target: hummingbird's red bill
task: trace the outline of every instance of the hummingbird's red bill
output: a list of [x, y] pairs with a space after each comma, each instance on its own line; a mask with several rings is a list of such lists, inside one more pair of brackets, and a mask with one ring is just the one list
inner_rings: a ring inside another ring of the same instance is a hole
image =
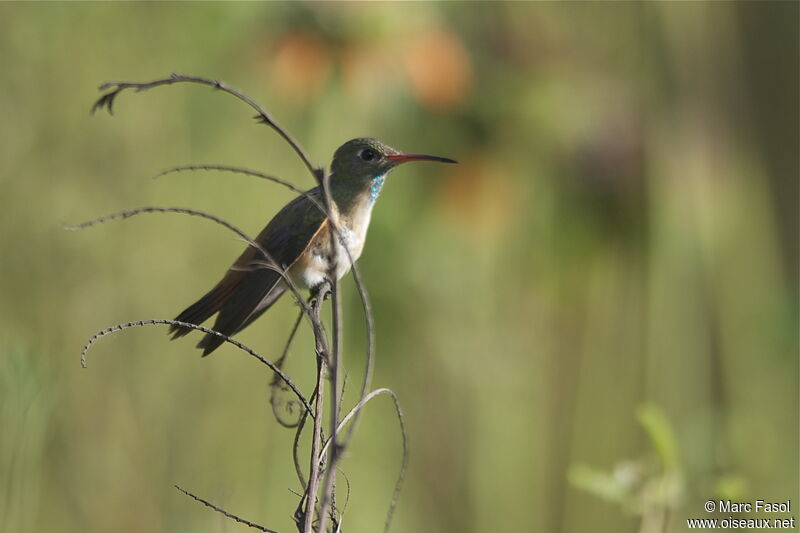
[[421, 154], [390, 154], [385, 157], [399, 164], [400, 163], [411, 161], [434, 161], [448, 163], [458, 163], [455, 160], [443, 157]]

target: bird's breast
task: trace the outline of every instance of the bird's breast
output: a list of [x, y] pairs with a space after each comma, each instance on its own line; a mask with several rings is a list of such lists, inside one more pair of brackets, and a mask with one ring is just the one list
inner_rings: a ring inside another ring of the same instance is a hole
[[[293, 282], [299, 286], [312, 289], [322, 283], [328, 275], [330, 268], [329, 258], [333, 257], [336, 264], [336, 279], [340, 279], [349, 272], [352, 262], [356, 261], [362, 253], [371, 216], [372, 205], [375, 201], [370, 198], [357, 207], [346, 216], [339, 216], [339, 238], [331, 240], [330, 222], [326, 220], [312, 239], [309, 245], [289, 270]], [[335, 245], [334, 253], [331, 254], [332, 241]]]

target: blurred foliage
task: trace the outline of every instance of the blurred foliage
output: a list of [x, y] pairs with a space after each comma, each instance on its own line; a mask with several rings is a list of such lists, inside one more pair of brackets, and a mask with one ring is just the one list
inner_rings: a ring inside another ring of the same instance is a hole
[[642, 405], [637, 411], [637, 417], [647, 434], [654, 452], [648, 457], [620, 461], [610, 473], [585, 465], [573, 465], [569, 472], [569, 479], [573, 485], [609, 502], [617, 504], [626, 512], [639, 516], [641, 521], [640, 533], [657, 533], [665, 530], [668, 517], [682, 502], [684, 491], [683, 476], [679, 460], [675, 433], [662, 410], [655, 405]]
[[[665, 527], [675, 532], [715, 494], [798, 502], [798, 404], [798, 3], [745, 1], [721, 3], [0, 3], [0, 182], [3, 188], [0, 329], [0, 525], [3, 531], [244, 531], [173, 490], [174, 482], [267, 527], [291, 532], [296, 485], [290, 455], [292, 435], [273, 421], [265, 370], [230, 346], [201, 361], [190, 339], [171, 343], [158, 328], [133, 330], [101, 340], [89, 355], [89, 370], [79, 369], [78, 352], [90, 333], [112, 324], [142, 318], [170, 318], [214, 283], [243, 246], [211, 223], [174, 215], [143, 217], [72, 234], [60, 225], [139, 205], [178, 205], [211, 211], [254, 235], [291, 195], [258, 180], [209, 172], [147, 179], [158, 171], [182, 163], [221, 163], [256, 168], [308, 186], [312, 183], [290, 150], [232, 99], [200, 87], [174, 87], [120, 97], [114, 117], [87, 114], [101, 81], [147, 80], [176, 71], [223, 79], [261, 102], [323, 163], [348, 138], [370, 135], [401, 149], [455, 157], [459, 166], [410, 165], [394, 173], [378, 203], [361, 265], [376, 311], [378, 360], [375, 384], [394, 388], [404, 404], [411, 441], [411, 463], [394, 531], [518, 531], [625, 533], [640, 530], [641, 518], [611, 504], [568, 482], [569, 469], [587, 482], [597, 471], [627, 476], [632, 457], [680, 466], [684, 490]], [[365, 416], [345, 467], [352, 486], [347, 531], [372, 531], [381, 524], [401, 455], [389, 402], [377, 402]], [[269, 357], [278, 357], [295, 315], [288, 299], [239, 337]], [[364, 333], [356, 295], [348, 282], [346, 346], [352, 384], [361, 371]], [[312, 365], [309, 333], [302, 333], [286, 369], [309, 391]]]

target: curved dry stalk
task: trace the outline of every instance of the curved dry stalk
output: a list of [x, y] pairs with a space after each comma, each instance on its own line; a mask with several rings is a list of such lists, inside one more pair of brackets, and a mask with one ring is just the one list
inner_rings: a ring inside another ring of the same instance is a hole
[[[357, 405], [352, 408], [342, 420], [337, 428], [336, 433], [340, 432], [349, 421], [357, 416], [359, 412], [363, 410], [367, 403], [376, 397], [385, 394], [391, 397], [397, 415], [402, 437], [403, 449], [402, 463], [390, 503], [384, 528], [384, 533], [389, 530], [393, 516], [404, 480], [408, 461], [408, 441], [404, 417], [399, 401], [395, 393], [391, 389], [385, 388], [381, 388], [373, 391], [366, 395]], [[334, 434], [325, 443], [322, 449], [320, 456], [324, 456], [325, 452], [333, 441]]]
[[283, 186], [294, 192], [307, 198], [323, 213], [327, 213], [324, 207], [307, 191], [303, 190], [284, 180], [261, 172], [243, 168], [225, 165], [185, 165], [168, 168], [151, 177], [154, 179], [170, 174], [188, 171], [199, 171], [197, 170], [227, 172], [246, 175], [260, 178]]
[[[328, 441], [332, 443], [328, 461], [328, 467], [325, 472], [319, 515], [320, 517], [319, 532], [327, 532], [327, 523], [330, 518], [328, 511], [335, 503], [335, 495], [336, 471], [343, 449], [338, 442], [337, 435], [338, 421], [342, 395], [341, 376], [341, 304], [338, 292], [339, 282], [334, 280], [332, 288], [332, 338], [333, 351], [329, 364], [332, 395], [330, 419], [331, 429], [331, 436]], [[332, 273], [335, 280], [336, 262], [332, 254], [328, 261], [330, 266], [329, 277]], [[325, 447], [318, 453], [318, 464], [322, 465], [325, 457]]]
[[[365, 399], [371, 385], [374, 363], [375, 343], [374, 320], [370, 301], [358, 267], [351, 259], [352, 273], [355, 285], [360, 298], [365, 317], [367, 336], [367, 351], [365, 361], [365, 369], [361, 392], [361, 402]], [[342, 446], [346, 447], [351, 439], [357, 425], [360, 411], [357, 411], [354, 419], [342, 441]]]
[[[339, 474], [341, 474], [345, 481], [346, 488], [345, 501], [343, 506], [339, 510], [334, 502], [332, 506], [331, 512], [335, 512], [338, 511], [340, 517], [335, 522], [336, 525], [335, 532], [338, 533], [341, 531], [341, 524], [348, 506], [351, 494], [351, 485], [348, 477], [344, 471], [340, 469], [338, 469]], [[331, 520], [334, 520], [333, 516]]]
[[172, 85], [178, 83], [191, 83], [205, 85], [229, 94], [244, 102], [257, 112], [256, 120], [267, 125], [277, 132], [292, 148], [303, 162], [317, 182], [321, 184], [324, 173], [321, 168], [313, 166], [309, 157], [296, 140], [282, 127], [277, 123], [265, 109], [244, 93], [220, 81], [202, 77], [172, 73], [169, 77], [145, 82], [135, 82], [119, 81], [102, 83], [99, 87], [99, 91], [109, 91], [98, 99], [93, 106], [91, 112], [93, 113], [102, 108], [106, 108], [109, 114], [113, 115], [113, 106], [118, 95], [127, 89], [132, 89], [136, 92], [141, 92], [161, 86]]
[[175, 207], [146, 206], [113, 213], [81, 223], [72, 225], [64, 225], [65, 229], [74, 231], [83, 229], [114, 220], [123, 220], [140, 214], [159, 213], [175, 213], [207, 219], [228, 229], [255, 248], [267, 259], [268, 263], [260, 263], [261, 266], [265, 266], [277, 272], [293, 293], [298, 303], [304, 311], [308, 313], [308, 307], [298, 289], [288, 274], [272, 257], [267, 250], [234, 225], [220, 218], [205, 212], [188, 208]]
[[[329, 233], [330, 251], [327, 257], [328, 269], [326, 274], [332, 298], [332, 353], [328, 352], [327, 362], [331, 376], [331, 410], [330, 417], [332, 446], [323, 485], [321, 505], [320, 504], [318, 532], [327, 532], [327, 524], [330, 517], [328, 512], [335, 500], [336, 471], [342, 449], [337, 442], [337, 428], [342, 396], [341, 383], [341, 303], [339, 298], [338, 259], [336, 255], [337, 241], [341, 240], [338, 211], [333, 209], [335, 205], [330, 189], [330, 174], [325, 173], [321, 185], [325, 206], [329, 215], [327, 220], [332, 231]], [[321, 443], [320, 419], [316, 419], [314, 426], [315, 431], [312, 446], [312, 455], [311, 474], [307, 494], [304, 533], [311, 533], [311, 521], [319, 480], [325, 460], [325, 453], [318, 450]], [[326, 360], [318, 361], [318, 378], [321, 382]], [[354, 262], [349, 250], [344, 246], [351, 269]]]
[[[281, 418], [278, 413], [278, 408], [279, 400], [277, 396], [278, 393], [286, 390], [279, 379], [276, 375], [270, 384], [271, 393], [270, 397], [270, 401], [276, 421], [281, 425], [287, 428], [295, 428], [300, 422], [301, 418], [298, 417], [297, 421], [293, 422], [289, 422]], [[303, 311], [301, 310], [296, 319], [281, 355], [275, 362], [276, 367], [283, 369], [283, 365], [288, 355], [290, 347], [296, 335], [303, 317]], [[291, 403], [286, 403], [285, 409], [291, 413], [292, 409]]]
[[[322, 411], [323, 407], [325, 363], [329, 356], [326, 339], [320, 316], [320, 309], [326, 295], [331, 289], [330, 283], [325, 283], [317, 289], [308, 317], [314, 330], [317, 368], [317, 374], [314, 418], [309, 470], [309, 480], [306, 492], [305, 508], [303, 512], [303, 525], [302, 532], [311, 533], [316, 503], [316, 496], [320, 481], [320, 476], [322, 457], [319, 452], [322, 442]], [[300, 505], [301, 510], [303, 503], [301, 500]], [[325, 517], [321, 515], [321, 522]], [[319, 531], [325, 531], [320, 527]]]
[[64, 229], [74, 231], [84, 229], [110, 221], [114, 220], [125, 219], [141, 214], [148, 213], [179, 213], [208, 219], [232, 231], [255, 247], [259, 246], [256, 242], [251, 240], [246, 234], [228, 222], [214, 215], [197, 210], [187, 208], [175, 207], [145, 206], [143, 207], [130, 209], [113, 213], [87, 221], [76, 224], [70, 224], [64, 225]]
[[316, 418], [310, 404], [290, 378], [283, 373], [281, 369], [258, 353], [240, 342], [217, 331], [194, 324], [180, 321], [165, 319], [148, 319], [117, 324], [93, 334], [85, 344], [81, 352], [80, 361], [83, 368], [87, 368], [86, 359], [86, 354], [92, 345], [99, 339], [112, 333], [133, 327], [152, 325], [167, 325], [184, 327], [196, 330], [222, 338], [225, 342], [229, 343], [246, 352], [270, 368], [295, 394], [311, 417]]
[[[305, 424], [306, 419], [308, 415], [308, 411], [304, 411], [297, 426], [293, 443], [293, 460], [297, 476], [301, 486], [305, 492], [307, 489], [307, 483], [304, 477], [300, 461], [299, 452], [300, 441]], [[315, 401], [316, 397], [316, 390], [314, 390], [311, 396], [311, 401]]]
[[316, 495], [320, 480], [321, 462], [321, 457], [319, 453], [319, 449], [322, 439], [321, 421], [322, 415], [324, 383], [324, 361], [322, 357], [317, 357], [317, 385], [314, 405], [316, 416], [314, 419], [309, 471], [310, 469], [309, 480], [305, 494], [305, 507], [303, 510], [303, 501], [301, 500], [299, 509], [303, 517], [303, 527], [302, 531], [305, 533], [311, 533], [316, 504]]
[[266, 533], [278, 533], [277, 531], [264, 527], [233, 514], [190, 492], [175, 484], [174, 486], [177, 490], [208, 507], [230, 519]]

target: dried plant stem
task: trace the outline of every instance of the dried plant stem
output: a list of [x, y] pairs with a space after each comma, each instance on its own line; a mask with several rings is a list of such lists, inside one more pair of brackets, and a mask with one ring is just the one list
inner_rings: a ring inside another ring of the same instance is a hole
[[86, 355], [93, 344], [99, 339], [112, 333], [133, 327], [153, 325], [167, 325], [184, 327], [196, 330], [222, 338], [225, 342], [229, 343], [246, 352], [270, 368], [291, 390], [301, 402], [306, 412], [312, 417], [316, 416], [309, 403], [290, 378], [283, 373], [281, 369], [254, 350], [234, 339], [216, 331], [194, 324], [180, 321], [164, 319], [148, 319], [118, 324], [100, 331], [91, 336], [82, 349], [80, 357], [81, 367], [87, 368]]
[[[279, 413], [279, 400], [278, 396], [282, 390], [281, 382], [278, 377], [273, 377], [270, 386], [271, 391], [270, 396], [270, 401], [276, 421], [283, 426], [289, 428], [293, 428], [300, 424], [303, 419], [302, 413], [296, 422], [284, 420]], [[298, 314], [294, 323], [282, 353], [280, 357], [274, 362], [275, 366], [282, 369], [290, 350], [291, 345], [298, 331], [304, 315], [303, 309]], [[291, 411], [291, 407], [287, 406], [287, 410]]]
[[267, 125], [277, 132], [292, 148], [300, 158], [316, 180], [321, 184], [323, 171], [312, 164], [309, 157], [296, 140], [282, 127], [274, 120], [268, 112], [252, 99], [240, 91], [220, 81], [202, 77], [172, 73], [169, 77], [145, 82], [131, 82], [121, 81], [104, 83], [98, 88], [102, 91], [108, 91], [92, 106], [92, 112], [105, 107], [109, 113], [113, 115], [113, 105], [117, 96], [127, 89], [132, 89], [138, 92], [149, 90], [157, 87], [179, 83], [189, 83], [205, 85], [229, 94], [244, 102], [257, 112], [256, 118], [259, 122]]
[[[334, 281], [332, 290], [333, 336], [333, 351], [330, 364], [331, 386], [332, 393], [330, 423], [331, 425], [329, 442], [331, 442], [322, 494], [322, 502], [320, 508], [320, 515], [319, 532], [324, 533], [327, 529], [327, 524], [330, 517], [329, 511], [335, 496], [335, 485], [336, 473], [341, 454], [341, 450], [338, 443], [338, 423], [342, 400], [341, 367], [341, 304], [338, 291], [339, 283]], [[320, 458], [324, 458], [324, 452], [320, 451]], [[322, 419], [321, 415], [316, 418]]]
[[[362, 280], [358, 265], [351, 260], [351, 269], [357, 291], [361, 300], [366, 325], [367, 341], [367, 348], [365, 360], [365, 367], [359, 403], [365, 402], [370, 389], [374, 364], [375, 342], [375, 335], [374, 320], [371, 306], [366, 288]], [[357, 410], [353, 422], [342, 440], [342, 447], [346, 448], [356, 428], [360, 414], [360, 410]]]
[[[260, 360], [275, 373], [275, 381], [282, 380], [298, 398], [304, 409], [297, 424], [293, 449], [293, 458], [299, 481], [304, 491], [294, 516], [301, 533], [328, 533], [329, 523], [333, 531], [339, 533], [344, 509], [339, 509], [336, 502], [336, 473], [365, 406], [373, 398], [386, 394], [391, 396], [399, 420], [403, 445], [403, 461], [387, 515], [384, 531], [388, 530], [403, 480], [408, 457], [407, 437], [402, 413], [396, 395], [389, 389], [370, 390], [374, 362], [375, 340], [372, 310], [359, 270], [346, 248], [347, 257], [362, 304], [367, 333], [367, 346], [364, 372], [359, 402], [341, 419], [345, 376], [342, 347], [342, 313], [335, 253], [328, 257], [328, 281], [318, 288], [308, 304], [281, 265], [277, 264], [268, 252], [233, 225], [212, 215], [191, 209], [170, 207], [146, 207], [113, 214], [72, 228], [78, 229], [114, 219], [131, 217], [142, 213], [173, 212], [206, 218], [226, 227], [259, 251], [266, 260], [253, 262], [251, 268], [270, 268], [279, 272], [293, 293], [302, 310], [277, 363], [270, 363], [259, 354], [230, 337], [198, 325], [170, 320], [155, 319], [119, 324], [96, 334], [89, 339], [81, 355], [82, 365], [87, 350], [98, 338], [122, 329], [153, 324], [169, 324], [195, 329], [218, 336]], [[330, 228], [330, 249], [336, 250], [341, 237], [337, 209], [330, 192], [330, 176], [323, 168], [313, 165], [299, 143], [250, 97], [220, 81], [202, 77], [173, 74], [168, 77], [147, 82], [108, 82], [99, 87], [105, 93], [96, 102], [91, 111], [104, 108], [111, 114], [117, 96], [128, 89], [139, 92], [162, 86], [184, 83], [205, 85], [231, 95], [257, 111], [256, 119], [274, 129], [295, 151], [324, 193], [320, 202], [308, 193], [279, 178], [256, 171], [226, 165], [189, 165], [167, 169], [154, 177], [181, 171], [214, 170], [256, 176], [283, 186], [308, 198], [327, 215]], [[308, 319], [314, 336], [317, 374], [315, 388], [310, 398], [306, 399], [281, 368], [303, 315]], [[309, 462], [309, 476], [306, 484], [299, 454], [301, 437], [309, 415], [312, 420], [311, 451]], [[240, 518], [175, 485], [178, 490], [231, 519], [268, 533], [276, 532]], [[327, 295], [332, 296], [331, 337], [327, 335], [321, 316], [321, 308]], [[323, 431], [325, 401], [329, 401], [330, 417], [330, 436], [326, 439]], [[325, 398], [326, 375], [330, 378], [330, 398]], [[348, 480], [347, 485], [348, 500], [350, 489]]]
[[316, 397], [314, 407], [315, 415], [313, 425], [309, 472], [309, 480], [305, 498], [305, 508], [303, 514], [303, 533], [313, 533], [313, 526], [316, 504], [316, 496], [320, 481], [321, 457], [319, 453], [322, 446], [322, 419], [324, 391], [324, 379], [326, 364], [328, 357], [327, 342], [320, 315], [320, 309], [327, 293], [331, 288], [325, 283], [318, 291], [312, 302], [310, 318], [314, 332], [316, 349], [317, 373]]
[[256, 177], [278, 184], [300, 195], [305, 197], [324, 213], [327, 213], [322, 204], [313, 196], [309, 193], [280, 178], [257, 171], [244, 168], [226, 165], [185, 165], [168, 168], [151, 177], [153, 180], [169, 174], [190, 171], [216, 171], [233, 173]]
[[247, 520], [227, 511], [216, 505], [184, 489], [177, 484], [173, 486], [182, 493], [197, 501], [230, 519], [266, 533], [278, 533], [276, 530], [270, 529]]
[[[307, 490], [307, 485], [302, 468], [299, 453], [300, 441], [303, 429], [304, 429], [306, 420], [308, 415], [308, 411], [303, 411], [295, 433], [295, 437], [293, 443], [293, 460], [298, 478], [300, 484], [304, 491]], [[311, 397], [311, 401], [315, 401], [317, 392], [315, 389]], [[302, 500], [301, 502], [297, 512], [302, 512]]]
[[337, 434], [342, 432], [345, 426], [352, 420], [354, 424], [360, 413], [371, 400], [381, 395], [388, 395], [391, 397], [398, 419], [402, 440], [402, 461], [387, 514], [384, 528], [384, 532], [388, 531], [390, 526], [397, 503], [403, 484], [408, 463], [408, 439], [403, 412], [396, 394], [391, 389], [385, 388], [380, 388], [369, 393], [344, 416], [333, 434], [325, 443], [320, 453], [324, 456], [332, 442], [332, 437]]
[[258, 243], [234, 225], [220, 218], [205, 212], [188, 208], [176, 207], [146, 206], [113, 213], [91, 220], [72, 225], [64, 225], [64, 229], [76, 231], [114, 220], [125, 219], [142, 214], [161, 213], [175, 213], [207, 219], [230, 230], [250, 245], [255, 248], [265, 257], [267, 261], [258, 263], [259, 267], [271, 269], [278, 273], [294, 295], [298, 305], [307, 313], [308, 307], [294, 282], [284, 269], [272, 258], [271, 254]]
[[[319, 486], [321, 465], [319, 452], [321, 447], [322, 435], [322, 424], [321, 417], [315, 417], [313, 427], [309, 471], [310, 472], [308, 486], [306, 491], [305, 502], [303, 530], [304, 533], [313, 533], [313, 521], [315, 513], [316, 503], [316, 494]], [[324, 363], [323, 358], [319, 357], [317, 363], [318, 388], [314, 407], [315, 413], [321, 413], [323, 409], [324, 383]]]

